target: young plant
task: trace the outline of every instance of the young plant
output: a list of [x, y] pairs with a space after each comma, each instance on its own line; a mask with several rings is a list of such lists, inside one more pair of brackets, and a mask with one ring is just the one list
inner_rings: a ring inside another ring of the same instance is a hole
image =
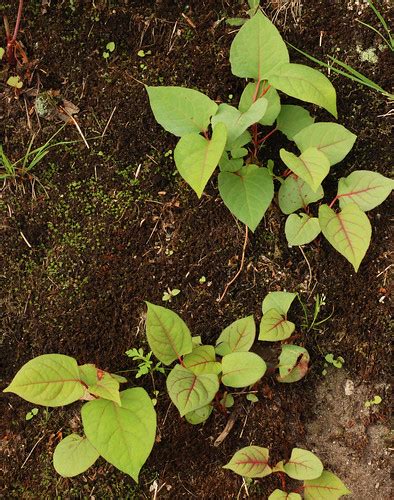
[[120, 384], [127, 382], [125, 378], [99, 369], [93, 364], [78, 365], [74, 358], [59, 354], [46, 354], [32, 359], [21, 368], [4, 392], [13, 392], [31, 403], [51, 407], [64, 406], [80, 400], [88, 400], [81, 408], [82, 422], [85, 436], [80, 436], [74, 433], [63, 439], [56, 447], [53, 457], [54, 468], [62, 477], [72, 477], [82, 473], [92, 466], [100, 455], [110, 463], [123, 472], [129, 475], [137, 482], [140, 470], [147, 459], [153, 447], [156, 431], [156, 414], [150, 397], [143, 388], [138, 387], [119, 391]]
[[[231, 406], [237, 393], [234, 389], [247, 388], [257, 383], [264, 375], [267, 369], [265, 361], [258, 355], [250, 350], [255, 341], [256, 327], [253, 315], [238, 319], [223, 330], [217, 339], [215, 346], [201, 344], [193, 338], [189, 329], [182, 319], [174, 312], [163, 307], [147, 302], [146, 332], [149, 345], [153, 353], [164, 365], [169, 366], [178, 361], [167, 376], [167, 389], [170, 398], [181, 414], [189, 423], [198, 424], [203, 422], [211, 415], [214, 400], [220, 403], [222, 408]], [[263, 301], [263, 318], [261, 322], [259, 340], [270, 341], [279, 341], [288, 340], [296, 326], [287, 319], [287, 311], [297, 294], [284, 292], [271, 292]], [[303, 347], [290, 344], [283, 344], [279, 356], [277, 381], [284, 383], [297, 382], [308, 372], [309, 354]], [[258, 400], [252, 390], [248, 399], [254, 403]], [[220, 390], [221, 383], [225, 388]]]
[[6, 39], [6, 53], [7, 61], [9, 65], [14, 65], [18, 62], [17, 56], [18, 52], [21, 55], [23, 62], [27, 62], [27, 57], [21, 45], [17, 40], [17, 36], [19, 31], [23, 8], [23, 0], [19, 0], [17, 16], [13, 34], [12, 35], [10, 30], [7, 16], [3, 16], [3, 20], [5, 29]]
[[[181, 176], [200, 197], [219, 164], [218, 188], [224, 203], [234, 215], [254, 232], [274, 198], [274, 178], [279, 182], [278, 203], [283, 213], [289, 216], [284, 227], [289, 246], [309, 244], [322, 232], [331, 245], [347, 259], [357, 271], [370, 243], [371, 225], [365, 213], [383, 202], [392, 190], [393, 182], [377, 173], [363, 170], [355, 171], [345, 178], [340, 179], [336, 197], [328, 204], [321, 204], [316, 217], [308, 205], [322, 199], [324, 195], [322, 183], [329, 173], [332, 166], [342, 161], [353, 147], [356, 136], [339, 124], [327, 122], [317, 123], [307, 110], [297, 105], [282, 105], [279, 92], [322, 107], [337, 118], [336, 93], [330, 81], [320, 72], [305, 65], [290, 63], [287, 47], [275, 26], [257, 9], [256, 13], [243, 25], [233, 40], [230, 51], [231, 70], [234, 75], [249, 80], [241, 96], [238, 108], [224, 103], [219, 105], [201, 92], [183, 87], [146, 87], [152, 110], [157, 122], [167, 131], [180, 138], [174, 152], [174, 161]], [[271, 161], [260, 158], [260, 150], [269, 137], [279, 131], [297, 146], [300, 153], [296, 154], [283, 148], [279, 151], [282, 162], [276, 175]], [[332, 208], [339, 201], [339, 212]], [[270, 127], [275, 123], [275, 127], [261, 131], [261, 127]]]
[[[278, 474], [281, 482], [281, 489], [277, 489], [269, 496], [267, 500], [301, 500], [302, 496], [306, 500], [337, 500], [343, 496], [351, 493], [337, 476], [330, 471], [324, 470], [323, 465], [319, 458], [310, 451], [299, 448], [293, 448], [289, 459], [280, 461], [275, 465], [270, 464], [268, 449], [257, 446], [248, 446], [236, 452], [228, 464], [222, 467], [228, 469], [246, 478], [262, 478], [272, 474]], [[286, 476], [296, 480], [303, 481], [303, 485], [291, 492], [287, 491]]]
[[139, 378], [144, 375], [155, 372], [159, 372], [165, 375], [165, 369], [161, 365], [161, 361], [155, 364], [151, 358], [153, 353], [150, 351], [144, 356], [144, 350], [141, 348], [138, 349], [134, 348], [129, 350], [124, 353], [133, 360], [138, 362], [138, 371], [134, 378]]

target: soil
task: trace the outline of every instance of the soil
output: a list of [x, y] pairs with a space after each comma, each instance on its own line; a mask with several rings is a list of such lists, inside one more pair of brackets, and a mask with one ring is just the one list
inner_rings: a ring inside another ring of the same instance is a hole
[[[67, 480], [54, 474], [51, 457], [60, 436], [80, 428], [78, 403], [69, 408], [43, 411], [27, 422], [24, 415], [33, 406], [12, 395], [2, 395], [2, 413], [4, 498], [238, 498], [265, 498], [280, 485], [276, 476], [252, 482], [246, 489], [240, 477], [223, 468], [237, 449], [252, 444], [268, 447], [274, 460], [288, 457], [294, 445], [318, 452], [326, 467], [340, 476], [357, 500], [384, 500], [391, 499], [387, 469], [389, 406], [388, 400], [390, 303], [390, 200], [368, 213], [373, 227], [372, 243], [358, 273], [323, 238], [301, 251], [287, 247], [283, 231], [284, 219], [274, 204], [249, 240], [244, 269], [221, 302], [217, 300], [240, 265], [244, 233], [219, 198], [214, 178], [200, 201], [176, 174], [171, 153], [176, 139], [155, 123], [142, 82], [152, 85], [178, 85], [197, 88], [219, 102], [239, 99], [244, 83], [229, 72], [228, 51], [235, 32], [223, 19], [244, 14], [243, 2], [220, 0], [182, 1], [65, 1], [59, 2], [26, 2], [19, 38], [31, 62], [19, 69], [27, 90], [18, 95], [5, 84], [7, 68], [2, 67], [0, 90], [0, 138], [5, 152], [14, 161], [24, 155], [33, 134], [35, 147], [45, 142], [62, 124], [37, 118], [33, 111], [34, 89], [55, 91], [81, 109], [76, 118], [89, 142], [89, 149], [80, 141], [53, 149], [35, 168], [33, 177], [5, 184], [2, 200], [1, 344], [3, 388], [23, 364], [39, 354], [57, 352], [73, 356], [81, 363], [92, 362], [112, 372], [135, 368], [124, 353], [132, 347], [147, 347], [144, 330], [145, 300], [160, 304], [166, 288], [182, 290], [169, 304], [206, 343], [212, 343], [224, 327], [236, 319], [253, 313], [260, 320], [262, 298], [272, 290], [298, 291], [311, 312], [316, 294], [326, 295], [322, 316], [333, 315], [316, 330], [301, 329], [302, 309], [297, 304], [289, 316], [298, 326], [299, 342], [311, 352], [311, 369], [305, 379], [288, 387], [267, 376], [258, 387], [259, 401], [253, 405], [238, 397], [236, 423], [220, 447], [212, 446], [230, 416], [215, 412], [204, 426], [191, 426], [181, 419], [166, 395], [164, 377], [154, 377], [159, 390], [157, 443], [141, 474], [139, 486], [101, 459], [82, 476]], [[309, 0], [297, 18], [299, 2], [262, 2], [266, 14], [273, 18], [288, 42], [324, 60], [326, 54], [335, 54], [386, 89], [391, 90], [392, 60], [389, 51], [377, 49], [382, 40], [356, 20], [376, 25], [373, 13], [358, 2]], [[339, 122], [359, 136], [355, 146], [324, 186], [328, 197], [334, 196], [337, 179], [356, 169], [370, 169], [389, 176], [391, 159], [389, 102], [383, 96], [339, 76], [330, 75], [338, 94]], [[345, 368], [322, 373], [326, 353], [345, 358]], [[262, 154], [276, 160], [284, 139], [274, 135]], [[376, 48], [377, 63], [361, 62], [358, 49]], [[60, 134], [61, 140], [80, 140], [75, 127], [68, 125]], [[383, 403], [366, 410], [363, 404], [378, 393]], [[0, 7], [13, 21], [17, 2]], [[117, 44], [107, 61], [102, 54], [110, 40]], [[386, 20], [392, 14], [387, 1], [378, 5]], [[310, 107], [319, 120], [331, 120], [326, 112]], [[348, 378], [355, 389], [350, 396], [343, 391]], [[304, 58], [292, 50], [292, 61], [305, 63]], [[149, 377], [141, 380], [148, 391], [153, 391]], [[137, 56], [141, 48], [147, 56]]]

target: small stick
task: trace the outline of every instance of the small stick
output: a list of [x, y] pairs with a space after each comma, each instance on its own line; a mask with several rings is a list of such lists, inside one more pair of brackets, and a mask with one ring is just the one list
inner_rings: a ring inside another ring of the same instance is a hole
[[306, 256], [301, 246], [299, 246], [299, 248], [308, 266], [309, 272], [309, 280], [307, 288], [308, 292], [309, 291], [312, 280], [312, 270], [309, 261]]
[[23, 468], [34, 451], [35, 449], [41, 441], [45, 436], [45, 432], [38, 440], [35, 444], [30, 452], [21, 466], [21, 470]]
[[112, 111], [105, 127], [103, 132], [101, 136], [101, 138], [102, 140], [104, 136], [112, 119], [113, 116], [117, 108], [116, 106], [115, 106]]
[[248, 240], [248, 228], [249, 227], [245, 226], [245, 236], [242, 253], [240, 268], [239, 269], [235, 276], [228, 282], [222, 294], [217, 300], [217, 302], [221, 302], [226, 294], [229, 288], [239, 276], [243, 269], [245, 257], [245, 253]]
[[23, 239], [30, 249], [31, 247], [32, 249], [32, 245], [29, 242], [21, 230], [20, 233]]

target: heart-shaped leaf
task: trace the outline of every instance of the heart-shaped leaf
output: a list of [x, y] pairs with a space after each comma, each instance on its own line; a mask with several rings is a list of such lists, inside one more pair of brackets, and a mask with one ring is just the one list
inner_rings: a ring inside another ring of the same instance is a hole
[[210, 121], [210, 117], [216, 113], [218, 105], [208, 97], [200, 92], [192, 89], [180, 87], [147, 87], [146, 88], [149, 98], [151, 107], [156, 120], [164, 129], [173, 134], [180, 137], [187, 134], [194, 133], [199, 133], [207, 130]]
[[394, 184], [393, 180], [385, 177], [379, 173], [365, 170], [353, 171], [347, 178], [340, 178], [338, 186], [338, 195], [340, 207], [343, 208], [350, 203], [356, 203], [361, 210], [365, 212], [370, 210], [381, 204], [389, 195], [393, 188]]
[[189, 329], [182, 319], [175, 313], [169, 309], [146, 302], [148, 309], [146, 321], [146, 329], [147, 337], [150, 348], [154, 354], [160, 361], [166, 365], [170, 365], [174, 361], [178, 359], [183, 355], [190, 353], [193, 349], [191, 333]]
[[172, 401], [179, 411], [181, 416], [208, 405], [214, 398], [219, 388], [219, 383], [218, 376], [214, 374], [205, 374], [197, 375], [181, 365], [176, 365], [171, 371], [167, 378], [167, 390]]
[[288, 493], [282, 490], [278, 489], [276, 489], [268, 498], [268, 500], [302, 500], [302, 498], [300, 494], [292, 492]]
[[271, 309], [265, 313], [261, 321], [260, 326], [259, 340], [268, 341], [277, 341], [284, 340], [290, 337], [295, 329], [295, 325], [291, 322], [286, 319], [280, 312], [275, 309]]
[[219, 162], [220, 171], [223, 172], [236, 172], [241, 169], [244, 163], [243, 158], [229, 159], [227, 151], [223, 152], [222, 156]]
[[312, 147], [307, 149], [298, 157], [292, 153], [282, 149], [280, 151], [280, 157], [287, 167], [300, 177], [311, 187], [314, 192], [318, 190], [323, 180], [329, 172], [330, 168], [330, 164], [327, 157], [315, 147]]
[[325, 204], [319, 207], [319, 222], [323, 233], [325, 237], [335, 249], [345, 257], [353, 266], [356, 272], [357, 272], [361, 262], [366, 253], [370, 243], [372, 231], [370, 222], [368, 218], [365, 214], [354, 202], [345, 206], [341, 212], [337, 213]]
[[140, 470], [147, 459], [154, 445], [156, 430], [156, 414], [151, 399], [145, 390], [141, 388], [133, 388], [120, 392], [121, 406], [109, 400], [99, 399], [89, 402], [82, 407], [81, 413], [85, 433], [88, 439], [103, 458], [123, 472], [129, 475], [137, 482]]
[[278, 30], [261, 11], [257, 11], [255, 15], [243, 25], [235, 37], [231, 45], [230, 52], [230, 56], [231, 70], [234, 75], [243, 78], [252, 78], [257, 81], [265, 79], [277, 69], [281, 64], [289, 62], [289, 57], [287, 48]]
[[22, 367], [17, 373], [9, 386], [3, 392], [13, 392], [29, 402], [45, 406], [56, 407], [66, 405], [76, 401], [84, 396], [85, 388], [81, 381], [78, 366], [76, 360], [71, 357], [59, 354], [45, 354], [37, 357], [31, 360]]
[[319, 71], [307, 66], [301, 64], [285, 63], [275, 69], [268, 78], [270, 84], [290, 96], [322, 107], [328, 111], [337, 119], [336, 98], [336, 91], [328, 78]]
[[310, 216], [304, 213], [299, 214], [291, 214], [287, 219], [285, 225], [285, 233], [289, 246], [299, 246], [307, 244], [312, 241], [320, 234], [321, 230], [318, 218]]
[[214, 346], [205, 345], [203, 346], [198, 346], [193, 349], [192, 353], [186, 355], [183, 360], [184, 366], [189, 370], [198, 375], [203, 373], [208, 374], [214, 374], [218, 375], [221, 371], [221, 363], [216, 361], [216, 355]]
[[282, 105], [277, 120], [276, 128], [282, 132], [289, 140], [293, 140], [295, 135], [299, 132], [304, 128], [314, 123], [315, 119], [311, 116], [309, 112], [300, 106], [294, 105]]
[[236, 217], [254, 231], [262, 219], [273, 198], [274, 192], [274, 186], [272, 178], [267, 169], [258, 167], [255, 165], [249, 165], [244, 167], [236, 173], [220, 172], [218, 180], [219, 191], [224, 203], [231, 212]]
[[256, 354], [251, 352], [234, 352], [224, 356], [222, 359], [222, 383], [227, 386], [237, 388], [246, 387], [255, 383], [262, 378], [267, 368], [264, 360]]
[[281, 291], [277, 291], [273, 292], [269, 292], [262, 302], [262, 311], [265, 315], [269, 310], [274, 309], [283, 315], [286, 315], [292, 303], [297, 296], [297, 293]]
[[271, 467], [269, 465], [269, 449], [257, 446], [249, 446], [243, 448], [236, 452], [230, 461], [223, 468], [229, 469], [244, 477], [255, 478], [261, 478], [270, 475], [272, 471]]
[[253, 316], [249, 316], [235, 321], [223, 330], [217, 340], [215, 349], [217, 354], [224, 356], [233, 352], [247, 352], [253, 344], [255, 338], [256, 328], [255, 322]]
[[72, 434], [61, 440], [55, 449], [53, 456], [53, 464], [57, 473], [64, 477], [73, 477], [85, 472], [88, 468], [92, 466], [100, 455], [99, 454], [86, 437], [82, 437], [76, 434]]
[[[278, 92], [272, 86], [264, 93], [264, 97], [267, 101], [267, 108], [262, 118], [257, 122], [264, 126], [269, 126], [273, 124], [281, 110], [280, 98]], [[257, 81], [252, 83], [248, 83], [241, 96], [238, 108], [243, 113], [249, 109], [253, 103], [253, 100], [262, 95], [264, 82], [260, 82], [259, 88], [256, 92]], [[266, 81], [264, 89], [267, 87]]]
[[324, 471], [319, 478], [305, 481], [303, 491], [305, 500], [338, 500], [341, 496], [346, 495], [351, 493], [336, 475], [329, 471]]
[[320, 477], [323, 471], [323, 465], [319, 458], [311, 452], [307, 450], [297, 448], [293, 448], [290, 459], [284, 464], [284, 470], [288, 476], [294, 479], [302, 480], [315, 479]]
[[281, 185], [279, 189], [278, 196], [279, 207], [284, 214], [290, 214], [301, 208], [305, 210], [309, 204], [317, 201], [324, 197], [324, 192], [322, 186], [319, 186], [316, 192], [312, 190], [309, 186], [302, 178], [295, 175], [289, 175]]
[[234, 143], [236, 139], [252, 125], [256, 123], [264, 116], [268, 103], [266, 99], [263, 96], [252, 103], [248, 110], [242, 113], [236, 108], [227, 104], [220, 104], [217, 113], [212, 118], [212, 124], [214, 128], [219, 123], [225, 124], [227, 131], [227, 137], [226, 150], [230, 150], [234, 148]]
[[301, 153], [311, 147], [315, 147], [327, 156], [331, 166], [343, 160], [352, 148], [357, 137], [341, 125], [329, 122], [319, 122], [304, 128], [294, 136], [294, 140]]
[[279, 375], [277, 378], [279, 382], [288, 383], [296, 382], [302, 379], [306, 374], [308, 370], [308, 365], [310, 357], [308, 351], [302, 347], [294, 345], [286, 345], [282, 345], [282, 351], [279, 357]]
[[202, 423], [206, 421], [209, 417], [211, 414], [213, 410], [213, 405], [209, 404], [191, 412], [185, 414], [185, 418], [187, 422], [193, 425], [197, 425]]
[[224, 150], [227, 138], [226, 126], [222, 123], [218, 123], [213, 129], [212, 138], [209, 140], [196, 133], [185, 135], [180, 139], [174, 151], [174, 160], [177, 168], [180, 174], [196, 193], [200, 198], [206, 185], [218, 164]]

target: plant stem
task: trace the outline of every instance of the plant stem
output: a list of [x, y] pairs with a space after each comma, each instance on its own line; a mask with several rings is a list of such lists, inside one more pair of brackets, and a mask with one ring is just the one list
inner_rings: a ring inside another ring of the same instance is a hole
[[3, 19], [5, 28], [7, 43], [6, 49], [8, 64], [13, 65], [16, 63], [15, 52], [16, 41], [19, 30], [22, 15], [23, 5], [23, 0], [19, 0], [18, 12], [13, 34], [11, 38], [8, 20], [5, 15]]
[[23, 6], [23, 0], [19, 0], [19, 4], [18, 9], [17, 18], [14, 30], [13, 36], [11, 42], [13, 42], [13, 44], [16, 40], [20, 25], [21, 18], [22, 14]]
[[275, 128], [272, 130], [265, 136], [258, 141], [259, 146], [260, 145], [265, 142], [268, 138], [278, 130], [279, 129]]
[[332, 207], [339, 198], [339, 197], [337, 194], [334, 199], [332, 201], [329, 206], [329, 208], [333, 208]]

